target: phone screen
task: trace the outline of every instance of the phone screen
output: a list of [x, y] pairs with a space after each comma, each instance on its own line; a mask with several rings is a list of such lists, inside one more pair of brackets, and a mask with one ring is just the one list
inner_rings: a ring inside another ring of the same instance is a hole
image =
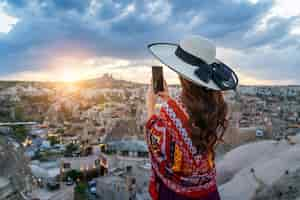
[[164, 87], [163, 89], [163, 70], [162, 66], [152, 66], [152, 73], [153, 89], [155, 94], [159, 92], [159, 91], [163, 91]]

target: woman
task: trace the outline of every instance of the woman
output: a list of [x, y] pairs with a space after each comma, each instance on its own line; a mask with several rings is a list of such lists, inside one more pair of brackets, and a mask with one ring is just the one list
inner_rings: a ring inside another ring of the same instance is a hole
[[[149, 190], [151, 197], [156, 200], [158, 199], [169, 200], [167, 199], [182, 200], [194, 199], [203, 200], [218, 200], [220, 199], [216, 183], [216, 173], [214, 161], [214, 150], [217, 143], [221, 138], [227, 126], [226, 114], [227, 116], [227, 107], [222, 94], [222, 90], [235, 89], [238, 82], [237, 77], [233, 71], [226, 65], [215, 59], [215, 47], [211, 42], [198, 36], [194, 36], [184, 40], [178, 45], [174, 44], [162, 43], [151, 44], [149, 47], [152, 53], [162, 62], [178, 73], [182, 89], [180, 95], [174, 99], [170, 97], [166, 81], [164, 84], [164, 91], [154, 94], [152, 87], [150, 85], [147, 95], [147, 102], [148, 120], [146, 124], [146, 137], [149, 149], [152, 168], [152, 174], [150, 179]], [[160, 110], [160, 114], [155, 114], [155, 104], [158, 97], [164, 102]]]

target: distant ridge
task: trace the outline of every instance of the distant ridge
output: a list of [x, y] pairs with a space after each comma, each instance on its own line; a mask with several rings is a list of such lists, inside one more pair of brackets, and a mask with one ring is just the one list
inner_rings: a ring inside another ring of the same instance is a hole
[[129, 87], [133, 87], [147, 85], [145, 84], [134, 82], [123, 80], [113, 78], [112, 75], [106, 74], [105, 73], [102, 77], [86, 80], [82, 80], [77, 82], [80, 86], [85, 87], [91, 88], [95, 87], [100, 88], [114, 88]]
[[[28, 85], [39, 86], [37, 85], [43, 86], [47, 86], [51, 87], [59, 85], [61, 85], [67, 84], [65, 85], [73, 84], [77, 85], [77, 84], [83, 87], [87, 87], [108, 88], [116, 88], [129, 87], [144, 86], [149, 85], [145, 83], [141, 83], [130, 81], [120, 79], [116, 79], [110, 75], [108, 74], [104, 74], [103, 76], [91, 79], [74, 81], [74, 82], [52, 81], [35, 81], [13, 80], [0, 80], [0, 89], [11, 87], [17, 85], [24, 85], [24, 86]], [[300, 85], [295, 84], [287, 85], [246, 85], [242, 84], [237, 87], [261, 87], [259, 88], [268, 87], [300, 87]], [[177, 86], [180, 84], [169, 84], [169, 86]]]
[[[54, 87], [60, 85], [68, 85], [72, 84], [77, 85], [84, 88], [113, 88], [134, 87], [145, 86], [149, 84], [144, 83], [140, 83], [126, 80], [116, 79], [112, 76], [108, 74], [104, 74], [103, 76], [91, 79], [75, 81], [74, 82], [50, 81], [25, 81], [15, 80], [17, 81], [11, 80], [0, 80], [0, 89], [11, 87], [17, 85], [22, 85], [26, 86], [28, 85], [39, 86]], [[169, 84], [169, 86], [178, 86], [178, 84]]]
[[244, 85], [242, 84], [237, 87], [300, 87], [300, 83], [299, 85], [295, 84], [287, 85]]

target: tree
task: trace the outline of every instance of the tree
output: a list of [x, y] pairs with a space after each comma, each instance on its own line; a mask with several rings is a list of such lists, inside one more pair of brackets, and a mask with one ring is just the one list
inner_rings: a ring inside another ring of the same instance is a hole
[[47, 138], [50, 142], [51, 146], [56, 145], [54, 144], [59, 144], [59, 142], [58, 138], [54, 136], [51, 136]]
[[86, 183], [82, 182], [81, 182], [77, 184], [74, 189], [74, 199], [77, 200], [86, 200], [87, 198], [87, 191], [88, 187]]
[[62, 134], [64, 134], [64, 128], [60, 128], [55, 132]]
[[80, 171], [75, 170], [71, 170], [66, 173], [66, 177], [70, 177], [73, 181], [77, 181], [75, 180], [80, 179], [83, 177], [83, 173]]
[[71, 143], [66, 146], [65, 154], [68, 154], [69, 155], [73, 153], [73, 152], [78, 150], [79, 148], [79, 146], [75, 144]]
[[75, 191], [79, 193], [85, 193], [87, 188], [87, 184], [83, 182], [80, 182], [80, 184], [79, 182], [75, 188]]
[[23, 125], [19, 125], [17, 126], [13, 126], [12, 128], [14, 135], [19, 142], [23, 142], [26, 139], [27, 135], [27, 130], [25, 126]]
[[14, 119], [12, 120], [19, 121], [24, 121], [24, 108], [20, 105], [15, 105], [14, 110]]

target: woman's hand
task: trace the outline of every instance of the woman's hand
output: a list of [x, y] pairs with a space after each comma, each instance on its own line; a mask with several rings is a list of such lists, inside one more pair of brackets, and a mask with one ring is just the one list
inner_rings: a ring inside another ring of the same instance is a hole
[[168, 101], [169, 97], [170, 99], [169, 95], [168, 86], [166, 81], [164, 79], [164, 91], [162, 91], [158, 92], [158, 96], [164, 101]]
[[163, 101], [167, 101], [169, 99], [169, 95], [168, 88], [166, 81], [164, 79], [164, 91], [161, 91], [157, 93], [159, 94], [155, 94], [153, 90], [153, 84], [152, 79], [151, 77], [151, 82], [147, 92], [146, 100], [147, 108], [148, 118], [150, 118], [155, 112], [155, 106], [157, 99], [158, 95]]

